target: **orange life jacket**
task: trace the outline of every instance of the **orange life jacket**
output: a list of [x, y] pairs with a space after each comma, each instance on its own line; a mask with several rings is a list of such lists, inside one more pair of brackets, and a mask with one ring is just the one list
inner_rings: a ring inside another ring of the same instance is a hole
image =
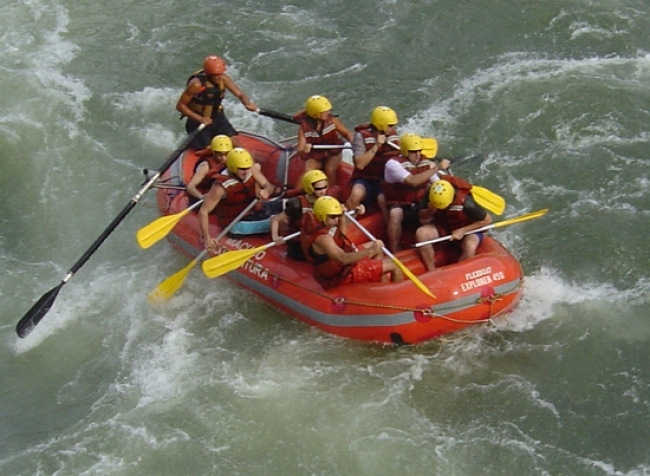
[[[320, 131], [316, 130], [317, 121], [306, 114], [306, 112], [303, 112], [294, 117], [300, 121], [300, 128], [303, 132], [307, 143], [314, 145], [324, 144], [327, 145], [340, 145], [344, 143], [341, 140], [331, 117], [324, 121]], [[300, 154], [302, 158], [310, 158], [319, 161], [321, 161], [330, 156], [339, 154], [341, 149], [313, 149], [308, 153], [304, 154]]]
[[315, 253], [312, 247], [313, 243], [319, 236], [326, 235], [331, 235], [336, 244], [346, 252], [352, 252], [357, 251], [356, 247], [344, 234], [339, 231], [338, 227], [329, 228], [318, 222], [317, 227], [310, 232], [306, 227], [301, 227], [301, 243], [305, 257], [310, 262], [314, 264], [315, 268], [315, 278], [325, 289], [329, 289], [338, 285], [343, 282], [352, 269], [353, 265], [344, 265], [337, 261], [330, 259], [327, 255]]
[[222, 184], [226, 191], [226, 196], [222, 198], [217, 207], [217, 213], [219, 226], [224, 227], [234, 220], [256, 197], [256, 181], [250, 171], [243, 182], [238, 179], [230, 176], [216, 177]]
[[[379, 181], [383, 180], [385, 163], [391, 158], [398, 157], [399, 151], [386, 143], [380, 147], [370, 162], [362, 170], [355, 168], [350, 179], [362, 178], [371, 181]], [[363, 137], [366, 151], [370, 150], [376, 143], [376, 139], [375, 135], [377, 131], [371, 124], [364, 124], [355, 127], [355, 131], [359, 132]], [[397, 135], [387, 136], [387, 142], [398, 143], [399, 139]]]
[[195, 174], [198, 169], [203, 163], [207, 162], [209, 169], [208, 171], [200, 183], [196, 187], [198, 191], [205, 195], [207, 193], [208, 193], [213, 182], [221, 177], [225, 177], [222, 173], [226, 167], [226, 163], [218, 163], [212, 156], [208, 156], [203, 160], [196, 165], [194, 172]]
[[471, 219], [463, 212], [463, 206], [466, 198], [470, 192], [472, 185], [462, 178], [455, 176], [446, 176], [442, 179], [452, 184], [455, 189], [455, 193], [453, 201], [446, 209], [436, 211], [434, 218], [436, 223], [447, 227], [449, 232], [468, 225], [475, 222]]
[[[381, 183], [381, 187], [386, 199], [387, 206], [395, 205], [397, 204], [401, 205], [418, 204], [425, 196], [429, 187], [428, 181], [416, 187], [410, 186], [402, 182], [396, 183], [389, 183], [385, 181]], [[401, 156], [394, 159], [401, 163], [404, 168], [412, 175], [416, 175], [423, 172], [430, 170], [430, 166], [433, 162], [423, 156], [421, 160], [415, 165], [406, 158]]]

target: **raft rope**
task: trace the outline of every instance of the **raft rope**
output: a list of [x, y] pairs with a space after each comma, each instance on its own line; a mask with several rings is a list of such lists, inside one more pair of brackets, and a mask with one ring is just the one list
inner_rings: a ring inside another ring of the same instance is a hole
[[[500, 314], [493, 314], [493, 303], [503, 300], [504, 294], [498, 293], [491, 296], [483, 297], [477, 299], [475, 304], [489, 303], [489, 312], [488, 317], [481, 319], [469, 320], [452, 318], [435, 312], [430, 309], [416, 308], [412, 307], [392, 305], [346, 299], [342, 297], [334, 298], [319, 290], [314, 289], [283, 277], [269, 270], [268, 272], [272, 277], [326, 299], [337, 305], [354, 305], [362, 307], [387, 309], [403, 311], [418, 312], [428, 316], [434, 317], [456, 323], [468, 324], [485, 323], [490, 322]], [[456, 306], [449, 306], [448, 309], [466, 307], [466, 305], [458, 305]], [[522, 279], [513, 292], [521, 288], [523, 284], [523, 280]]]

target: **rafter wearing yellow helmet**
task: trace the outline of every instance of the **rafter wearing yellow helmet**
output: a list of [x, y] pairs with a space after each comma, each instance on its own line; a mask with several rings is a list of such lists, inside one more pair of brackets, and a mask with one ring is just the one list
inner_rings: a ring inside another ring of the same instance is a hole
[[362, 203], [367, 206], [382, 200], [380, 185], [384, 175], [384, 167], [388, 159], [398, 156], [400, 152], [386, 143], [397, 144], [399, 139], [396, 128], [398, 117], [394, 110], [386, 106], [378, 106], [371, 111], [369, 123], [359, 125], [355, 128], [355, 132], [352, 144], [355, 169], [350, 179], [351, 191], [346, 201], [346, 207], [351, 210], [355, 208]]
[[313, 212], [319, 225], [315, 229], [301, 223], [300, 237], [303, 250], [308, 260], [314, 264], [314, 273], [316, 278], [323, 287], [327, 289], [346, 283], [379, 282], [389, 278], [395, 283], [403, 280], [403, 273], [391, 259], [384, 258], [382, 240], [376, 240], [361, 245], [359, 249], [346, 238], [345, 234], [346, 220], [341, 204], [336, 198], [329, 196], [317, 198], [313, 208]]
[[419, 225], [419, 205], [426, 195], [429, 184], [439, 179], [437, 166], [434, 162], [422, 154], [424, 142], [419, 135], [412, 133], [404, 133], [399, 140], [399, 144], [401, 155], [390, 159], [386, 163], [384, 173], [384, 180], [380, 185], [385, 198], [385, 215], [387, 223], [389, 250], [394, 253], [400, 250], [403, 227], [414, 230]]
[[[433, 223], [423, 225], [416, 230], [416, 241], [421, 242], [432, 240], [441, 236], [450, 235], [453, 241], [458, 241], [461, 252], [459, 261], [463, 261], [474, 256], [484, 237], [483, 233], [468, 233], [488, 225], [492, 222], [492, 218], [488, 211], [473, 198], [471, 192], [473, 185], [458, 176], [448, 176], [443, 179], [435, 182], [431, 186], [428, 194], [429, 206], [421, 215], [422, 220], [429, 220], [433, 219]], [[419, 248], [420, 256], [428, 271], [435, 269], [435, 258], [433, 245], [427, 245]]]
[[344, 140], [350, 141], [353, 135], [338, 118], [332, 115], [332, 105], [326, 97], [321, 95], [312, 95], [305, 101], [305, 110], [296, 117], [299, 122], [297, 149], [301, 158], [305, 161], [304, 172], [312, 170], [323, 170], [327, 176], [331, 187], [337, 186], [337, 173], [342, 159], [341, 148]]

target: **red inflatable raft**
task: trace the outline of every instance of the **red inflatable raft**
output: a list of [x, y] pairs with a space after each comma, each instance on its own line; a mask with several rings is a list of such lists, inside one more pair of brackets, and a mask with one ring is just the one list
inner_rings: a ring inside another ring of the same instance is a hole
[[[427, 273], [415, 250], [409, 248], [395, 254], [437, 298], [432, 299], [405, 277], [402, 283], [371, 283], [344, 285], [325, 291], [314, 278], [312, 264], [289, 259], [283, 246], [272, 247], [256, 255], [239, 268], [225, 276], [296, 318], [331, 334], [359, 340], [386, 343], [409, 344], [423, 342], [499, 316], [513, 309], [521, 294], [523, 279], [520, 263], [497, 241], [486, 235], [475, 257], [462, 263], [456, 263], [459, 253], [457, 246], [451, 242], [435, 244], [437, 270]], [[279, 144], [265, 137], [243, 132], [238, 140], [261, 165], [265, 176], [279, 186], [295, 183], [303, 170], [303, 162], [293, 155], [292, 144]], [[203, 250], [197, 213], [188, 213], [167, 237], [173, 246], [194, 259]], [[167, 184], [185, 185], [191, 177], [196, 160], [195, 152], [189, 149], [161, 179]], [[187, 208], [188, 200], [185, 192], [162, 187], [157, 193], [158, 206], [163, 215], [174, 214]], [[222, 253], [231, 250], [252, 249], [270, 242], [270, 234], [234, 238], [226, 237], [220, 241]], [[358, 219], [371, 233], [387, 242], [383, 220], [378, 212]], [[363, 233], [350, 223], [347, 235], [357, 244], [368, 241]], [[339, 184], [346, 184], [352, 169], [347, 163], [339, 170]], [[217, 236], [220, 230], [214, 221], [211, 225], [211, 236]], [[405, 233], [405, 242], [412, 241], [412, 234]]]

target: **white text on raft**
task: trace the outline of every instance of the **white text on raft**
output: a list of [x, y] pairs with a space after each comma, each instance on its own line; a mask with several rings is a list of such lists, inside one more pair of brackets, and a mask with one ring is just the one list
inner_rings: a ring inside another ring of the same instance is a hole
[[491, 267], [487, 267], [465, 274], [466, 282], [460, 284], [462, 291], [467, 291], [484, 286], [488, 285], [495, 281], [499, 281], [505, 279], [505, 275], [501, 270], [493, 273]]

